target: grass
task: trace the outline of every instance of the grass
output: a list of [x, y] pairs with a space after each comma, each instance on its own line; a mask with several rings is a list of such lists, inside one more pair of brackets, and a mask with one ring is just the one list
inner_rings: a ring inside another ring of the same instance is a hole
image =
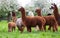
[[7, 25], [8, 27], [7, 23], [8, 25], [7, 21], [4, 21], [4, 20], [0, 22], [0, 38], [60, 38], [60, 27], [58, 27], [58, 32], [52, 32], [52, 30], [50, 31], [47, 30], [46, 32], [38, 31], [35, 30], [35, 28], [32, 28], [32, 32], [31, 33], [27, 32], [26, 28], [23, 33], [20, 33], [16, 27], [16, 30], [12, 32], [8, 32], [8, 28]]

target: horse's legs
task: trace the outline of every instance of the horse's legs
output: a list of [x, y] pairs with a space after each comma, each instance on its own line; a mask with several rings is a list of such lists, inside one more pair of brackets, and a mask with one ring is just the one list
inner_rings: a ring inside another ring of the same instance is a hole
[[58, 30], [58, 26], [55, 26], [56, 30], [57, 32]]
[[8, 27], [8, 32], [11, 32], [12, 31], [12, 27]]
[[58, 24], [56, 22], [55, 26], [55, 30], [58, 31]]
[[51, 30], [51, 25], [49, 25], [48, 30]]
[[27, 26], [27, 31], [30, 32], [31, 32], [31, 27], [29, 26]]
[[18, 24], [17, 26], [19, 31], [21, 31], [22, 34], [23, 31], [22, 26], [21, 28]]
[[14, 29], [14, 27], [12, 27], [12, 32]]
[[46, 32], [46, 25], [44, 25], [44, 29]]
[[42, 25], [41, 28], [42, 31], [44, 31], [44, 25]]
[[19, 30], [19, 26], [17, 25], [18, 30]]
[[15, 32], [16, 27], [13, 27], [13, 28]]
[[41, 24], [40, 26], [38, 25], [40, 32], [41, 30]]
[[44, 29], [43, 25], [37, 25], [39, 26], [39, 30], [41, 31], [45, 30]]
[[52, 25], [53, 31], [54, 33], [56, 29], [55, 30], [55, 25]]

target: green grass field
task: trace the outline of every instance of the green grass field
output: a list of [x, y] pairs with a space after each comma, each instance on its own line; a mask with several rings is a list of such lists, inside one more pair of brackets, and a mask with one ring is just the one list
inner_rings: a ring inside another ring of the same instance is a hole
[[32, 32], [31, 33], [27, 32], [26, 28], [23, 33], [20, 33], [16, 27], [16, 30], [12, 32], [8, 32], [7, 21], [1, 21], [0, 24], [0, 38], [60, 38], [60, 27], [58, 28], [58, 32], [52, 32], [52, 30], [50, 31], [47, 30], [46, 32], [38, 31], [35, 30], [35, 28], [32, 28]]

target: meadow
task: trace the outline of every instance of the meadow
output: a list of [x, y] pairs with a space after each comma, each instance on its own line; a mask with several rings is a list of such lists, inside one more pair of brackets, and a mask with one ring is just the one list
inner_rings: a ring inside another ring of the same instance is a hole
[[[60, 27], [58, 27], [58, 32], [54, 32], [51, 30], [52, 31], [47, 30], [46, 32], [40, 31], [36, 31], [36, 29], [34, 28], [32, 28], [32, 32], [31, 33], [27, 32], [26, 28], [23, 33], [20, 33], [16, 27], [16, 30], [12, 32], [8, 32], [8, 24], [7, 26], [8, 22], [4, 20], [2, 21], [0, 21], [0, 38], [60, 38]], [[47, 27], [48, 29], [48, 26]]]

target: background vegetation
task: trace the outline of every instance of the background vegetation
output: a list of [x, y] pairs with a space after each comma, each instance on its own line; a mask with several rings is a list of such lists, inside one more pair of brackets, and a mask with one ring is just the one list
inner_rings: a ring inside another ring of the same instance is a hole
[[[36, 31], [35, 28], [32, 28], [32, 32], [30, 33], [27, 32], [26, 27], [23, 33], [20, 33], [16, 27], [16, 30], [13, 32], [8, 32], [8, 24], [7, 20], [4, 20], [8, 18], [7, 17], [8, 13], [12, 12], [14, 10], [16, 13], [17, 17], [21, 17], [21, 14], [17, 11], [18, 9], [21, 5], [18, 4], [17, 0], [0, 0], [0, 38], [60, 38], [60, 27], [58, 27], [58, 32], [52, 32], [52, 29], [51, 31], [47, 30], [46, 32], [40, 31]], [[31, 0], [31, 4], [27, 4], [25, 7], [26, 10], [31, 11], [35, 14], [33, 15], [37, 15], [35, 12], [35, 8], [38, 7], [40, 7], [42, 11], [41, 10], [42, 14], [42, 15], [46, 16], [48, 13], [52, 13], [52, 10], [49, 10], [49, 8], [51, 5], [51, 0]], [[60, 10], [60, 6], [58, 6], [59, 11]], [[2, 21], [1, 22], [1, 20], [2, 20]], [[48, 26], [47, 27], [48, 29]]]
[[[41, 0], [31, 0], [31, 4], [26, 4], [25, 7], [26, 10], [31, 11], [35, 14], [35, 9], [36, 7], [40, 7], [42, 11], [42, 15], [44, 15], [44, 16], [48, 14], [48, 13], [52, 13], [51, 9], [50, 11], [49, 8], [51, 6], [51, 2], [54, 2], [50, 0], [43, 0], [45, 1]], [[18, 10], [18, 8], [22, 5], [17, 3], [19, 2], [16, 0], [0, 0], [0, 17], [3, 16], [4, 17], [8, 15], [8, 13], [14, 10], [16, 12], [18, 13], [16, 14], [19, 14], [17, 10]], [[60, 9], [60, 6], [57, 7]], [[58, 4], [60, 5], [59, 2]]]

